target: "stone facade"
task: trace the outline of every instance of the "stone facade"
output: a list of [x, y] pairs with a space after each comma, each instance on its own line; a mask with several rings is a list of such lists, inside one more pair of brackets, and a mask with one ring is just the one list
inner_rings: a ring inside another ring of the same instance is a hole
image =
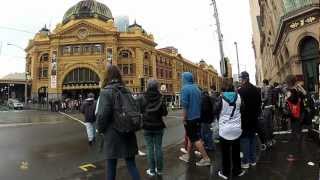
[[320, 62], [319, 53], [320, 31], [320, 11], [319, 0], [258, 0], [260, 13], [252, 13], [252, 19], [259, 19], [259, 21], [253, 21], [253, 27], [258, 26], [259, 31], [254, 30], [253, 40], [256, 55], [260, 55], [261, 60], [262, 74], [263, 78], [270, 80], [273, 82], [283, 82], [288, 74], [296, 75], [307, 87], [311, 83], [310, 87], [306, 88], [310, 91], [314, 91], [318, 92], [319, 76], [319, 70], [318, 66]]
[[[32, 94], [33, 98], [38, 98], [40, 91], [47, 93], [49, 99], [60, 98], [64, 95], [72, 92], [83, 93], [92, 90], [98, 91], [102, 87], [106, 72], [106, 67], [111, 63], [117, 65], [122, 72], [124, 81], [129, 88], [135, 93], [140, 93], [145, 91], [147, 79], [154, 78], [159, 80], [164, 94], [173, 96], [179, 93], [181, 88], [181, 74], [185, 71], [190, 71], [195, 75], [195, 79], [199, 86], [205, 89], [209, 89], [213, 84], [219, 89], [221, 85], [221, 79], [213, 66], [206, 64], [203, 60], [199, 63], [193, 63], [185, 58], [173, 47], [158, 49], [152, 34], [147, 33], [141, 26], [136, 23], [129, 26], [127, 32], [119, 32], [116, 27], [110, 12], [103, 14], [104, 10], [96, 13], [100, 15], [84, 13], [81, 9], [86, 3], [97, 3], [96, 1], [88, 0], [78, 2], [80, 8], [72, 7], [66, 14], [62, 23], [57, 25], [53, 31], [43, 28], [29, 43], [26, 49], [27, 55], [26, 69], [30, 76], [32, 84]], [[107, 10], [104, 4], [97, 4]], [[78, 13], [76, 9], [80, 9]]]

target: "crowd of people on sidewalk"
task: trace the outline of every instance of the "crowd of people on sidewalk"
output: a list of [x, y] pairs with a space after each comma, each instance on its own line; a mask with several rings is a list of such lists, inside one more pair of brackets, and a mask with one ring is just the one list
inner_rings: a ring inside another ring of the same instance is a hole
[[[180, 150], [184, 153], [179, 159], [190, 164], [190, 158], [194, 152], [201, 158], [196, 164], [198, 166], [210, 166], [213, 162], [207, 153], [218, 149], [214, 146], [219, 141], [222, 161], [221, 168], [217, 175], [223, 179], [228, 179], [232, 176], [243, 176], [248, 168], [257, 164], [256, 152], [257, 134], [261, 143], [261, 150], [269, 149], [276, 143], [273, 133], [275, 125], [279, 123], [280, 130], [288, 126], [283, 121], [290, 124], [294, 140], [301, 140], [301, 130], [303, 124], [308, 124], [314, 115], [314, 97], [308, 99], [308, 93], [304, 90], [303, 86], [297, 82], [294, 76], [288, 76], [285, 85], [281, 86], [275, 83], [274, 87], [270, 86], [268, 80], [263, 81], [263, 87], [259, 88], [250, 83], [248, 72], [242, 72], [240, 76], [240, 85], [236, 88], [231, 81], [223, 81], [221, 93], [216, 92], [214, 86], [211, 91], [201, 89], [195, 84], [193, 74], [189, 72], [183, 72], [182, 77], [181, 104], [183, 108], [182, 123], [185, 129], [185, 147]], [[106, 180], [116, 180], [117, 159], [124, 159], [127, 165], [128, 170], [133, 180], [140, 180], [141, 178], [135, 162], [135, 157], [138, 153], [138, 147], [136, 133], [142, 128], [146, 146], [148, 167], [146, 173], [150, 176], [162, 176], [164, 169], [162, 142], [166, 126], [163, 118], [168, 114], [167, 107], [164, 98], [160, 92], [160, 83], [154, 79], [148, 80], [146, 92], [135, 99], [123, 82], [120, 71], [117, 66], [109, 65], [104, 86], [101, 90], [97, 103], [91, 93], [79, 109], [85, 116], [89, 144], [92, 145], [95, 141], [95, 122], [99, 133], [103, 134], [106, 160]], [[219, 134], [214, 141], [214, 134]]]

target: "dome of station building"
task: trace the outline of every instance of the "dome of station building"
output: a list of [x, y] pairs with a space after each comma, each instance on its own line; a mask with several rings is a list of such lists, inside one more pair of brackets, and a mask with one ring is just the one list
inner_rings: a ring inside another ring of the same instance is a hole
[[113, 19], [112, 14], [110, 10], [105, 4], [98, 2], [94, 0], [82, 0], [75, 5], [68, 9], [66, 13], [64, 15], [62, 23], [64, 24], [68, 22], [72, 19], [79, 19], [94, 18], [98, 18], [102, 20], [107, 21], [110, 19]]

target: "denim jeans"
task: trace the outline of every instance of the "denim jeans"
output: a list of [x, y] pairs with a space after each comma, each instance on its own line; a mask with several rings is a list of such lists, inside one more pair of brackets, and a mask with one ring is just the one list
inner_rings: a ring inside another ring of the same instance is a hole
[[85, 124], [87, 132], [89, 142], [90, 141], [92, 141], [95, 137], [96, 132], [95, 123], [93, 122], [94, 123], [86, 122]]
[[213, 131], [212, 133], [211, 126], [212, 128], [211, 124], [207, 123], [201, 123], [201, 138], [204, 142], [205, 149], [210, 150], [214, 150], [213, 135]]
[[162, 139], [164, 131], [163, 130], [153, 131], [145, 130], [144, 132], [144, 136], [147, 148], [147, 158], [149, 167], [152, 173], [153, 172], [154, 173], [157, 167], [157, 171], [161, 172], [163, 169], [163, 158], [162, 143]]
[[243, 156], [242, 163], [245, 164], [252, 163], [256, 163], [256, 136], [254, 135], [249, 135], [247, 136], [241, 137], [240, 141], [241, 143], [241, 151], [243, 152]]
[[[106, 180], [115, 180], [116, 178], [117, 160], [118, 159], [108, 159], [106, 162], [106, 169], [107, 171]], [[127, 166], [127, 168], [132, 178], [132, 180], [140, 180], [140, 176], [137, 168], [136, 166], [135, 159], [134, 157], [132, 158], [127, 158], [125, 159]]]

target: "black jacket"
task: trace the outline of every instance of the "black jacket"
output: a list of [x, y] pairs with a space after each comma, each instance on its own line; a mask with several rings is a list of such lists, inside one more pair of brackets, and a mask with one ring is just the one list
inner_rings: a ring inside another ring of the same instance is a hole
[[96, 101], [93, 99], [87, 99], [89, 100], [85, 100], [84, 104], [82, 104], [82, 106], [80, 108], [81, 113], [83, 113], [85, 117], [85, 121], [87, 122], [91, 122], [91, 123], [96, 121], [95, 113], [96, 105]]
[[98, 108], [96, 116], [97, 120], [98, 130], [99, 132], [104, 134], [104, 138], [105, 144], [104, 142], [106, 157], [106, 159], [114, 159], [131, 158], [135, 156], [138, 152], [138, 148], [137, 141], [135, 133], [128, 133], [124, 134], [120, 133], [112, 127], [112, 123], [114, 123], [113, 114], [114, 99], [113, 94], [115, 93], [110, 87], [117, 88], [122, 91], [130, 91], [124, 87], [118, 82], [114, 82], [107, 85], [107, 87], [102, 89], [100, 93]]
[[250, 83], [245, 85], [244, 85], [237, 91], [240, 95], [242, 101], [240, 109], [241, 115], [242, 130], [243, 130], [242, 136], [250, 136], [254, 135], [257, 131], [258, 124], [258, 118], [261, 112], [261, 94], [259, 89]]
[[168, 113], [166, 105], [164, 99], [160, 93], [161, 92], [155, 91], [147, 91], [144, 95], [139, 97], [138, 102], [139, 102], [140, 110], [143, 115], [143, 129], [145, 130], [149, 130], [153, 131], [160, 130], [164, 129], [166, 127], [162, 117], [167, 115]]

